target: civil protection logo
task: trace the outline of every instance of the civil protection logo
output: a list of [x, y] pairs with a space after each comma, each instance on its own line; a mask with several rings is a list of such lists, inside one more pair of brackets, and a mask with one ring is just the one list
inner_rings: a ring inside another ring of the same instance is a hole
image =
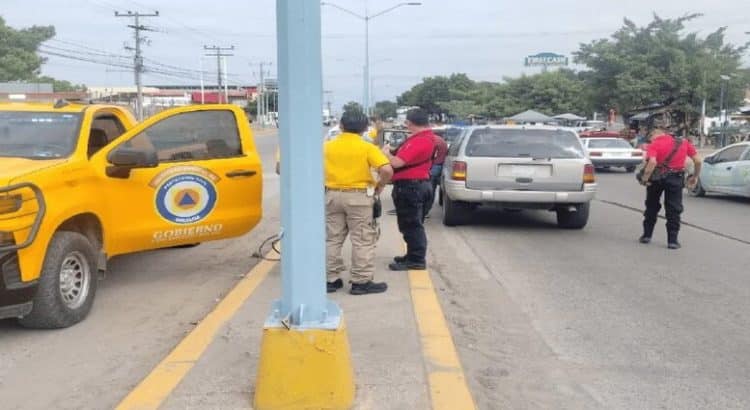
[[157, 210], [161, 217], [170, 222], [181, 224], [189, 224], [201, 221], [210, 215], [216, 205], [217, 194], [214, 184], [209, 180], [201, 176], [193, 174], [178, 174], [167, 179], [158, 187], [155, 200]]

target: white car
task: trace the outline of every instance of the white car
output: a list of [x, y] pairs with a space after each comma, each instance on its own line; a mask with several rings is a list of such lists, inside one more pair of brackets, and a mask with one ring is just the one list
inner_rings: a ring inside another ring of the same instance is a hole
[[636, 168], [643, 160], [643, 152], [641, 149], [633, 148], [630, 143], [623, 139], [619, 138], [582, 138], [581, 140], [587, 151], [589, 157], [595, 167], [600, 168], [621, 167], [625, 168], [627, 172], [634, 172]]
[[704, 196], [708, 193], [720, 193], [745, 197], [750, 197], [750, 142], [743, 142], [730, 145], [706, 157], [696, 185], [690, 192], [693, 196]]

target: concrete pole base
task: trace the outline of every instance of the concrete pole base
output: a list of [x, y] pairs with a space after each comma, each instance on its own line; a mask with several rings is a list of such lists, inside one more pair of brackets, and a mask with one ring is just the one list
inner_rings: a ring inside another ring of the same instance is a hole
[[254, 399], [254, 408], [261, 410], [301, 409], [349, 409], [353, 405], [355, 393], [354, 377], [350, 350], [346, 328], [342, 319], [340, 326], [336, 330], [307, 329], [265, 328], [263, 332]]

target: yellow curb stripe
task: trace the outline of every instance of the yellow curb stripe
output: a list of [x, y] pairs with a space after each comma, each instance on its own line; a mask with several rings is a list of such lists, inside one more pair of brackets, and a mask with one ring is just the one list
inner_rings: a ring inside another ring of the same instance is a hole
[[117, 410], [157, 409], [192, 368], [213, 340], [218, 331], [236, 312], [275, 266], [276, 262], [263, 260], [251, 270], [191, 332], [152, 370], [150, 374], [135, 387], [116, 408]]
[[465, 378], [463, 370], [447, 323], [436, 294], [428, 270], [413, 270], [409, 272], [409, 277], [413, 306], [418, 325], [425, 360], [427, 365], [428, 381], [430, 389], [432, 408], [438, 410], [467, 410], [476, 408]]

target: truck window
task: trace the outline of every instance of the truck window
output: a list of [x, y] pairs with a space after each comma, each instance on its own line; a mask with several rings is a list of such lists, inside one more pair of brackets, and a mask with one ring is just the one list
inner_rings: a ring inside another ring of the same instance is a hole
[[231, 111], [212, 110], [181, 113], [165, 119], [153, 125], [126, 143], [126, 147], [140, 149], [151, 147], [156, 150], [160, 162], [174, 162], [238, 157], [242, 155], [242, 149], [236, 119]]

